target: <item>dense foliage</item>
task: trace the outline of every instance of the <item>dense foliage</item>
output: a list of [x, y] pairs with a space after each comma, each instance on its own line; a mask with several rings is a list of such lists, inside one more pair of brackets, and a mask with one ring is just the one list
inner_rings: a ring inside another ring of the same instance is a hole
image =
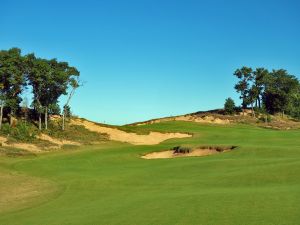
[[[69, 95], [79, 86], [78, 82], [79, 72], [75, 67], [71, 67], [67, 62], [60, 62], [55, 59], [50, 59], [50, 60], [37, 57], [33, 53], [26, 55], [22, 55], [20, 49], [16, 48], [12, 48], [12, 49], [0, 51], [0, 103], [1, 107], [0, 114], [0, 127], [1, 129], [4, 112], [10, 119], [10, 124], [12, 125], [14, 116], [18, 113], [28, 111], [28, 101], [26, 97], [22, 99], [24, 95], [23, 91], [27, 89], [31, 90], [33, 95], [32, 104], [32, 109], [39, 121], [39, 129], [42, 129], [42, 117], [44, 114], [44, 121], [46, 130], [48, 126], [48, 115], [52, 113], [60, 113], [60, 109], [58, 104], [58, 100], [60, 96], [69, 94], [67, 92], [69, 87], [72, 89]], [[68, 105], [70, 97], [70, 95], [67, 102], [64, 106], [63, 114], [67, 113], [69, 114], [70, 109]], [[19, 105], [22, 101], [26, 103], [21, 106]]]
[[234, 102], [232, 98], [227, 98], [225, 101], [224, 107], [225, 113], [230, 115], [234, 114], [236, 107]]
[[239, 80], [235, 86], [236, 91], [240, 93], [240, 97], [242, 100], [242, 108], [245, 109], [250, 105], [254, 113], [254, 108], [264, 111], [271, 114], [279, 113], [286, 114], [300, 119], [300, 84], [298, 79], [293, 75], [289, 74], [286, 70], [282, 69], [269, 71], [264, 68], [258, 68], [255, 70], [249, 67], [243, 67], [236, 70], [234, 74]]

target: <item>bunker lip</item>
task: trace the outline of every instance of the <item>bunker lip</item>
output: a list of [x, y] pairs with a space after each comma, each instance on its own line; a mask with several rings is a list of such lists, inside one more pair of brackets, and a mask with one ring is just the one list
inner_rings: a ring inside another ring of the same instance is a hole
[[221, 147], [205, 146], [201, 146], [189, 150], [184, 152], [179, 152], [181, 151], [175, 150], [179, 147], [175, 147], [171, 150], [162, 151], [158, 152], [153, 152], [142, 156], [141, 158], [146, 159], [165, 159], [170, 158], [189, 157], [196, 157], [212, 155], [230, 151], [236, 148], [238, 146]]

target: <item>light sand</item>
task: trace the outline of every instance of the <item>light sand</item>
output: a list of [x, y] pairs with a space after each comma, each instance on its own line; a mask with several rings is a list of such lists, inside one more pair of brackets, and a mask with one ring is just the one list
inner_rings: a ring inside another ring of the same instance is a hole
[[[168, 158], [187, 157], [204, 156], [211, 155], [220, 153], [222, 153], [213, 149], [195, 149], [189, 153], [174, 153], [174, 150], [170, 150], [158, 152], [153, 152], [145, 155], [140, 158], [147, 159], [163, 159]], [[230, 150], [226, 150], [222, 152], [226, 152]]]
[[45, 134], [42, 134], [38, 136], [39, 139], [48, 141], [52, 143], [57, 145], [58, 146], [53, 146], [46, 148], [43, 150], [41, 150], [41, 148], [33, 144], [23, 143], [7, 143], [7, 138], [5, 137], [0, 137], [0, 142], [3, 147], [9, 147], [21, 149], [34, 153], [37, 153], [48, 152], [44, 150], [52, 149], [56, 149], [60, 148], [64, 145], [80, 145], [80, 143], [66, 140], [61, 140], [54, 138], [51, 137]]
[[134, 125], [140, 126], [148, 124], [152, 124], [164, 122], [173, 121], [183, 121], [200, 123], [219, 124], [228, 124], [231, 122], [227, 119], [216, 118], [213, 116], [206, 116], [202, 117], [190, 115], [185, 115], [181, 116], [178, 116], [165, 118], [157, 119], [149, 121], [138, 123]]
[[60, 147], [62, 147], [64, 145], [75, 145], [77, 146], [82, 145], [80, 143], [72, 141], [60, 139], [58, 139], [51, 137], [50, 136], [45, 134], [42, 134], [38, 136], [39, 139], [48, 141], [59, 146]]
[[227, 119], [224, 119], [216, 118], [212, 116], [198, 117], [187, 115], [189, 116], [183, 116], [175, 117], [175, 120], [180, 121], [188, 121], [200, 123], [204, 123], [219, 124], [228, 124], [231, 122]]
[[91, 131], [108, 134], [110, 139], [112, 140], [130, 143], [136, 145], [154, 145], [169, 139], [176, 138], [185, 138], [190, 137], [193, 135], [182, 133], [170, 133], [150, 132], [149, 134], [145, 135], [139, 135], [135, 133], [129, 133], [115, 128], [105, 127], [94, 123], [89, 121], [76, 119], [77, 120], [72, 120], [71, 123], [77, 125], [82, 125], [87, 129]]
[[21, 149], [27, 150], [27, 151], [35, 153], [42, 152], [37, 146], [33, 144], [21, 143], [14, 143], [8, 144], [7, 142], [7, 138], [5, 137], [0, 137], [0, 142], [3, 147], [11, 147]]

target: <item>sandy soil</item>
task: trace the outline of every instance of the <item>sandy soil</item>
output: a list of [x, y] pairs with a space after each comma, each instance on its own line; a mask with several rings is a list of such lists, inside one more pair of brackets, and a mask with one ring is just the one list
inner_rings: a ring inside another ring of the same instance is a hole
[[227, 119], [224, 119], [216, 118], [212, 116], [199, 117], [195, 117], [188, 115], [190, 116], [183, 116], [175, 117], [175, 120], [180, 121], [190, 121], [200, 123], [204, 123], [221, 124], [228, 124], [231, 122]]
[[82, 125], [87, 129], [91, 131], [108, 134], [110, 139], [112, 140], [130, 143], [136, 145], [154, 145], [169, 139], [176, 138], [183, 138], [190, 137], [193, 135], [182, 133], [169, 133], [151, 132], [147, 135], [139, 135], [135, 133], [128, 133], [124, 131], [114, 128], [107, 127], [101, 126], [89, 121], [76, 119], [78, 120], [73, 120], [70, 122], [76, 125]]
[[[41, 150], [41, 148], [33, 144], [23, 143], [12, 143], [8, 144], [7, 142], [7, 138], [5, 137], [0, 137], [0, 142], [3, 147], [11, 147], [25, 150], [30, 152], [37, 153], [46, 152], [45, 150]], [[52, 146], [48, 148], [50, 149], [56, 148], [60, 148], [64, 145], [80, 145], [80, 143], [66, 140], [61, 140], [53, 138], [45, 134], [40, 134], [42, 135], [38, 136], [39, 139], [48, 141], [58, 146]]]
[[[161, 159], [168, 158], [187, 157], [204, 156], [216, 154], [221, 153], [217, 151], [212, 149], [194, 149], [192, 152], [183, 154], [184, 153], [175, 153], [175, 155], [173, 150], [162, 151], [160, 152], [153, 152], [143, 156], [140, 158], [147, 159]], [[224, 152], [228, 151], [227, 149], [226, 151], [222, 151]]]
[[62, 140], [51, 137], [50, 136], [45, 134], [41, 134], [38, 138], [42, 140], [45, 140], [57, 145], [60, 147], [63, 145], [77, 145], [77, 146], [81, 145], [80, 143], [72, 141], [67, 140], [63, 140], [62, 138]]
[[219, 124], [228, 124], [231, 122], [227, 119], [216, 118], [213, 116], [206, 116], [202, 117], [189, 115], [184, 115], [182, 116], [178, 116], [165, 118], [148, 121], [135, 124], [135, 125], [140, 126], [147, 124], [152, 124], [164, 122], [173, 121], [184, 121], [200, 123], [204, 123]]
[[27, 151], [35, 153], [42, 152], [37, 146], [33, 144], [21, 143], [14, 143], [8, 144], [7, 142], [7, 138], [5, 137], [0, 137], [0, 142], [3, 147], [10, 147], [22, 149], [27, 150]]

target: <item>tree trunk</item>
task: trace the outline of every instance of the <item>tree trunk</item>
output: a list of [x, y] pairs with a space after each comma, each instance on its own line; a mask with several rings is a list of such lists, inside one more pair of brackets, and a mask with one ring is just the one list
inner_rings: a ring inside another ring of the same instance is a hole
[[[245, 107], [244, 100], [243, 98], [242, 107], [243, 117], [245, 114]], [[245, 98], [245, 97], [244, 96], [244, 98]]]
[[65, 117], [66, 109], [64, 109], [68, 106], [71, 99], [75, 92], [75, 90], [80, 86], [74, 86], [70, 93], [66, 103], [63, 108], [62, 123], [62, 130], [65, 130]]
[[27, 117], [28, 117], [27, 113], [27, 109], [26, 108], [24, 115], [25, 119], [24, 123], [25, 121], [25, 125], [27, 125]]
[[64, 132], [65, 128], [65, 111], [63, 111], [62, 120], [62, 129]]
[[1, 104], [0, 115], [0, 129], [1, 131], [2, 125], [3, 113], [4, 103], [2, 100]]
[[258, 105], [260, 109], [261, 107], [261, 101], [259, 96], [258, 98]]
[[4, 104], [2, 100], [1, 104], [0, 115], [0, 130], [2, 127], [3, 113]]
[[10, 114], [10, 126], [14, 125], [13, 124], [13, 111], [11, 109]]
[[254, 118], [255, 116], [255, 111], [254, 113], [253, 103], [251, 103], [252, 115]]
[[48, 108], [46, 105], [45, 110], [45, 128], [47, 131], [48, 127]]
[[42, 128], [41, 124], [42, 120], [41, 116], [41, 112], [39, 112], [39, 130], [43, 129]]

